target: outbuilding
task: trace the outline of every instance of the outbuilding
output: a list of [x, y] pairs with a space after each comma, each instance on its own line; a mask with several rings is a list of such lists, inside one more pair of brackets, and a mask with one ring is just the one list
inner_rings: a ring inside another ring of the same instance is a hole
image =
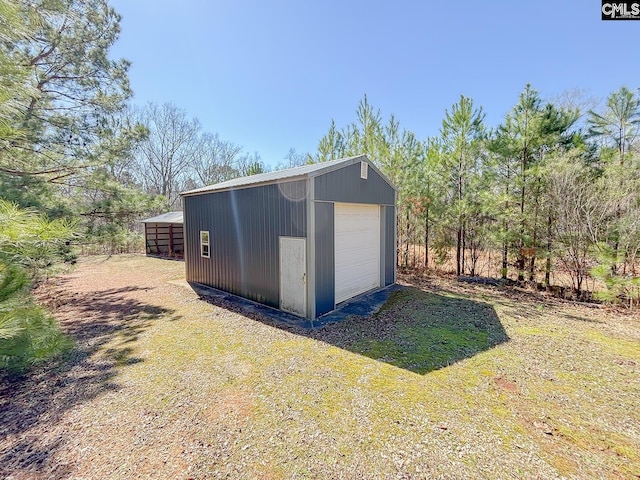
[[179, 211], [170, 212], [143, 220], [145, 235], [145, 243], [147, 255], [182, 258], [184, 254], [183, 213]]
[[396, 278], [396, 189], [391, 183], [365, 155], [239, 178], [182, 193], [184, 217], [186, 281], [215, 288], [312, 320], [335, 309], [338, 304], [366, 292], [393, 284]]

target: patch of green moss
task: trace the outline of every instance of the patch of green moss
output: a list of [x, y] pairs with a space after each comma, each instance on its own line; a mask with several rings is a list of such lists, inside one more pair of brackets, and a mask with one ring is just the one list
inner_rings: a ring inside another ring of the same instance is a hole
[[640, 342], [636, 341], [612, 337], [605, 335], [599, 331], [595, 330], [590, 330], [586, 335], [587, 339], [597, 344], [605, 349], [609, 353], [610, 353], [632, 359], [640, 360]]
[[578, 470], [577, 466], [575, 461], [562, 454], [555, 454], [551, 456], [551, 463], [558, 472], [560, 474], [564, 476], [571, 476], [576, 474]]
[[542, 336], [555, 337], [557, 338], [565, 336], [562, 332], [554, 331], [544, 327], [525, 326], [521, 327], [517, 327], [514, 329], [515, 333], [522, 335]]
[[412, 288], [404, 288], [392, 293], [386, 303], [376, 316], [374, 322], [361, 320], [352, 322], [343, 343], [349, 350], [409, 371], [415, 373], [424, 374], [469, 358], [508, 339], [506, 334], [494, 309], [490, 304], [457, 296], [436, 294]]
[[385, 303], [375, 315], [378, 316], [399, 306], [402, 306], [413, 300], [418, 300], [425, 305], [436, 305], [442, 303], [442, 298], [436, 295], [421, 291], [414, 288], [401, 288], [403, 289], [392, 291]]
[[448, 326], [436, 327], [426, 325], [402, 326], [392, 338], [384, 339], [365, 339], [358, 342], [353, 346], [357, 351], [368, 357], [384, 361], [393, 365], [422, 374], [448, 365], [489, 347], [487, 331], [477, 330], [459, 329]]

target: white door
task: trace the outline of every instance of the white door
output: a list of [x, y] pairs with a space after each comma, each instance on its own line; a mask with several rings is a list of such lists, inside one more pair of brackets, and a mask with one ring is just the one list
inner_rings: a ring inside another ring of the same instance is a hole
[[280, 237], [280, 309], [301, 316], [306, 316], [306, 238]]
[[380, 209], [378, 205], [347, 204], [341, 204], [335, 203], [335, 303], [337, 304], [354, 296], [380, 286]]

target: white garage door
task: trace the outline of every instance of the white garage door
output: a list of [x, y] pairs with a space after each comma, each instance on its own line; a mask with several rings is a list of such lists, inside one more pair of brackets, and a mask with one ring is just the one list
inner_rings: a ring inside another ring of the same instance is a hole
[[336, 203], [335, 208], [335, 300], [336, 304], [380, 285], [380, 211], [378, 205], [340, 204]]

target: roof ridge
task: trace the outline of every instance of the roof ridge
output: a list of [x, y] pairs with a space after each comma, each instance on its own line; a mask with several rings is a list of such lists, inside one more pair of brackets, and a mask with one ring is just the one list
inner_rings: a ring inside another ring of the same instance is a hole
[[248, 186], [285, 179], [289, 179], [301, 176], [305, 177], [347, 162], [360, 158], [364, 158], [371, 163], [365, 154], [358, 155], [331, 160], [324, 162], [313, 163], [287, 169], [279, 170], [241, 177], [240, 177], [215, 184], [179, 193], [181, 196], [212, 192], [228, 188]]

